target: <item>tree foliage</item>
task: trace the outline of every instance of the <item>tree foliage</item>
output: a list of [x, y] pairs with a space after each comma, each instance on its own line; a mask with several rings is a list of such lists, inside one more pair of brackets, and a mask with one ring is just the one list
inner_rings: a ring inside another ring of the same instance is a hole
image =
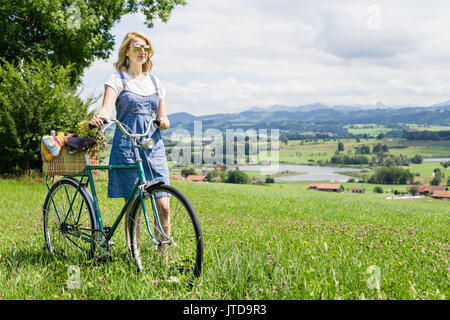
[[87, 111], [93, 99], [89, 98], [84, 103], [77, 95], [76, 88], [80, 84], [84, 69], [97, 59], [107, 59], [111, 53], [115, 42], [114, 36], [110, 33], [112, 28], [125, 14], [140, 12], [146, 16], [146, 25], [152, 28], [155, 18], [167, 22], [175, 5], [185, 5], [185, 0], [33, 0], [0, 0], [0, 29], [2, 33], [0, 40], [0, 141], [2, 145], [2, 152], [0, 156], [0, 174], [18, 174], [28, 170], [42, 167], [39, 153], [41, 136], [49, 133], [51, 129], [63, 131], [72, 130], [80, 120], [88, 118]]
[[434, 174], [434, 176], [431, 182], [430, 181], [430, 185], [439, 186], [441, 182], [442, 178], [442, 175], [440, 171], [435, 171]]
[[226, 182], [228, 183], [243, 184], [247, 184], [248, 182], [248, 175], [243, 172], [239, 170], [228, 171], [228, 176]]
[[450, 131], [431, 131], [426, 130], [422, 131], [407, 131], [403, 134], [407, 140], [433, 140], [437, 141], [442, 140], [450, 140]]
[[351, 156], [347, 155], [342, 155], [338, 154], [340, 155], [336, 155], [331, 158], [331, 163], [336, 164], [368, 164], [369, 160], [366, 156], [360, 155]]
[[423, 156], [422, 156], [418, 154], [415, 155], [415, 156], [410, 159], [411, 163], [417, 164], [421, 164], [423, 161]]
[[186, 178], [190, 175], [195, 175], [197, 174], [194, 168], [183, 168], [181, 171], [181, 175]]
[[33, 60], [21, 63], [16, 67], [3, 60], [0, 66], [0, 114], [0, 142], [2, 149], [0, 156], [0, 174], [18, 174], [31, 169], [41, 168], [42, 164], [40, 157], [40, 142], [43, 135], [49, 134], [50, 130], [67, 131], [72, 130], [78, 122], [87, 117], [87, 110], [92, 100], [83, 102], [77, 95], [76, 88], [70, 81], [68, 75], [72, 72], [72, 67], [53, 66], [50, 61], [42, 62]]
[[111, 53], [115, 41], [114, 36], [110, 33], [113, 26], [124, 14], [140, 12], [145, 15], [147, 26], [153, 26], [154, 20], [158, 18], [166, 23], [175, 5], [184, 5], [186, 0], [98, 0], [94, 1], [84, 0], [14, 0], [0, 0], [0, 29], [2, 33], [0, 40], [0, 57], [16, 65], [21, 61], [30, 59], [41, 60], [48, 59], [55, 65], [66, 66], [73, 63], [70, 76], [73, 81], [79, 82], [84, 69], [97, 59], [107, 59]]
[[381, 167], [376, 169], [375, 174], [370, 177], [368, 181], [369, 183], [388, 184], [404, 184], [413, 183], [414, 179], [414, 175], [409, 170], [398, 167]]

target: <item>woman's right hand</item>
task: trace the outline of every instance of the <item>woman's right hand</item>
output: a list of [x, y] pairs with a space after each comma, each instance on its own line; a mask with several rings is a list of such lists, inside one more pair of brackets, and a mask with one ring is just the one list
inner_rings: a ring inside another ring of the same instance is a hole
[[97, 127], [100, 128], [102, 127], [104, 123], [103, 122], [103, 118], [97, 115], [96, 115], [90, 120], [89, 124]]
[[108, 118], [113, 112], [115, 104], [117, 97], [117, 92], [113, 88], [108, 85], [105, 85], [105, 91], [104, 98], [102, 106], [96, 115], [90, 120], [89, 124], [93, 126], [100, 128], [103, 126], [104, 122], [103, 123], [103, 118]]

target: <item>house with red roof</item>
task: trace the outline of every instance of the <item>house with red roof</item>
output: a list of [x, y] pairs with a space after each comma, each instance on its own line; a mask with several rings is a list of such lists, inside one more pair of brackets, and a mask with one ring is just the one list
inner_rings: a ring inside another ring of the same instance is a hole
[[342, 184], [309, 184], [309, 185], [308, 189], [311, 190], [323, 191], [332, 192], [343, 192], [344, 190], [344, 186], [343, 188]]
[[186, 178], [186, 181], [203, 182], [206, 181], [206, 176], [194, 175], [190, 175]]
[[185, 180], [185, 177], [181, 175], [171, 174], [169, 176], [171, 180]]
[[447, 187], [443, 186], [422, 185], [421, 185], [417, 185], [419, 186], [411, 186], [409, 189], [409, 190], [414, 187], [417, 187], [418, 189], [417, 193], [423, 195], [430, 195], [436, 191], [446, 191], [448, 190]]
[[450, 201], [450, 191], [434, 191], [431, 196], [432, 197], [438, 199], [449, 199]]

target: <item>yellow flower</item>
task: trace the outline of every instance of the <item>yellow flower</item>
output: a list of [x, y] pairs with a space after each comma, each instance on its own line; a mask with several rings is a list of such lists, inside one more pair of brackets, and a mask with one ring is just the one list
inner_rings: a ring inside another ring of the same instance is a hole
[[309, 242], [305, 240], [304, 243], [306, 244], [310, 243]]

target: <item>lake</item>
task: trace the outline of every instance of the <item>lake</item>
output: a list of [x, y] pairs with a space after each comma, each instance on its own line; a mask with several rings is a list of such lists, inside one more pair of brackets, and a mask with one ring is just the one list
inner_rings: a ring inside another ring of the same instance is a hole
[[438, 163], [442, 162], [446, 162], [450, 161], [450, 158], [423, 158], [423, 162], [438, 162]]
[[[362, 169], [352, 168], [330, 167], [315, 166], [299, 165], [284, 165], [280, 164], [278, 167], [278, 172], [286, 171], [287, 170], [292, 172], [303, 173], [299, 175], [294, 174], [290, 176], [276, 177], [275, 180], [278, 181], [286, 181], [290, 182], [297, 181], [324, 181], [347, 182], [350, 177], [348, 176], [336, 173], [337, 172], [357, 172], [362, 171]], [[261, 174], [274, 174], [274, 167], [268, 166], [255, 165], [251, 166], [240, 166], [239, 169], [243, 171], [261, 171]]]

